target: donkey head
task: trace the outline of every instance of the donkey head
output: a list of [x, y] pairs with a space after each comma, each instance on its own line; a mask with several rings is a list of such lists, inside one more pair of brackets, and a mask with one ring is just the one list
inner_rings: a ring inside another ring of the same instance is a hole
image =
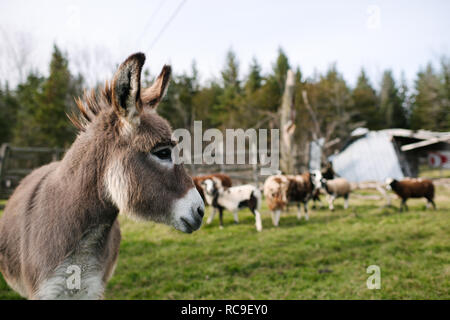
[[108, 197], [121, 212], [137, 218], [159, 222], [171, 225], [181, 231], [190, 233], [200, 227], [204, 213], [204, 202], [181, 164], [175, 164], [172, 159], [172, 150], [174, 143], [171, 138], [172, 131], [167, 121], [156, 114], [155, 109], [164, 96], [169, 83], [171, 71], [170, 66], [164, 66], [161, 73], [152, 85], [148, 88], [141, 88], [140, 80], [142, 67], [146, 56], [140, 52], [131, 56], [121, 64], [112, 81], [110, 102], [112, 106], [109, 123], [114, 123], [110, 126], [106, 126], [112, 141], [105, 171], [105, 188]]

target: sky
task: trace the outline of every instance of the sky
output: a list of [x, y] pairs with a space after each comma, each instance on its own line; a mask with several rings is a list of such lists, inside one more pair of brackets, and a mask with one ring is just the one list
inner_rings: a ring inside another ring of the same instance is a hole
[[269, 72], [276, 57], [278, 48], [282, 47], [288, 56], [292, 66], [299, 66], [306, 78], [325, 71], [332, 63], [336, 63], [338, 69], [350, 85], [354, 85], [360, 71], [363, 66], [375, 87], [379, 86], [384, 69], [392, 69], [398, 80], [402, 72], [411, 84], [418, 70], [431, 61], [437, 68], [442, 55], [450, 56], [450, 1], [441, 0], [415, 1], [398, 0], [394, 1], [361, 0], [333, 1], [329, 0], [307, 1], [269, 1], [242, 0], [212, 1], [202, 0], [98, 1], [47, 1], [0, 0], [0, 67], [1, 80], [14, 79], [16, 74], [8, 68], [8, 48], [22, 49], [28, 53], [28, 60], [32, 67], [43, 73], [47, 72], [52, 47], [55, 42], [69, 54], [72, 69], [88, 72], [88, 80], [101, 80], [111, 77], [112, 70], [131, 53], [142, 50], [147, 56], [146, 66], [156, 74], [165, 63], [170, 63], [175, 73], [189, 72], [194, 58], [203, 81], [219, 76], [224, 63], [226, 53], [231, 47], [239, 59], [242, 78], [247, 73], [251, 58], [256, 57], [265, 72]]

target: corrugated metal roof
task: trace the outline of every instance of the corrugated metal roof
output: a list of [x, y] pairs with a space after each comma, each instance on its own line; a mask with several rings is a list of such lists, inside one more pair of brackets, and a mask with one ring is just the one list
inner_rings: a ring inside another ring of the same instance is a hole
[[383, 182], [388, 177], [400, 179], [404, 178], [398, 158], [391, 140], [391, 132], [383, 130], [381, 131], [370, 131], [364, 136], [352, 143], [340, 153], [331, 157], [333, 168], [339, 175], [353, 182], [374, 181]]
[[380, 130], [387, 133], [391, 135], [391, 136], [402, 137], [413, 138], [423, 140], [427, 140], [433, 138], [438, 138], [446, 136], [450, 134], [450, 132], [439, 132], [420, 129], [421, 130], [413, 131], [413, 130], [397, 128], [398, 129], [388, 129]]
[[402, 151], [406, 151], [413, 150], [419, 148], [442, 142], [450, 142], [450, 133], [449, 135], [440, 137], [436, 137], [418, 142], [412, 143], [407, 145], [403, 145], [401, 148]]

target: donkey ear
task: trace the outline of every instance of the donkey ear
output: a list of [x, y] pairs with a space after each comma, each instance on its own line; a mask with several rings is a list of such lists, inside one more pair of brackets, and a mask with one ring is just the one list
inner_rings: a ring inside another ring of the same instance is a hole
[[143, 90], [141, 97], [144, 107], [156, 108], [159, 103], [164, 97], [166, 93], [169, 84], [171, 73], [171, 66], [165, 65], [162, 70], [160, 74], [153, 84], [149, 87]]
[[140, 98], [140, 80], [142, 68], [145, 61], [145, 55], [142, 53], [136, 53], [127, 58], [119, 67], [114, 77], [112, 84], [112, 101], [114, 109], [118, 115], [127, 118], [128, 121], [135, 123], [137, 118], [139, 120], [139, 115], [142, 110], [142, 102]]

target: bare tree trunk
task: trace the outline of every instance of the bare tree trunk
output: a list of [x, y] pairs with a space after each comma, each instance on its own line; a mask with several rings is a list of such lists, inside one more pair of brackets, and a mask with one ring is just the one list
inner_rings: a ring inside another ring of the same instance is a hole
[[295, 129], [295, 111], [294, 107], [295, 97], [295, 76], [293, 70], [288, 70], [281, 108], [281, 117], [280, 121], [281, 137], [280, 152], [281, 150], [280, 165], [283, 173], [294, 173], [294, 160], [292, 146], [292, 142]]
[[317, 119], [316, 114], [312, 108], [309, 102], [306, 90], [303, 90], [302, 93], [304, 103], [307, 109], [310, 114], [314, 126], [312, 132], [312, 136], [313, 140], [316, 140], [321, 136], [321, 132], [319, 123]]

